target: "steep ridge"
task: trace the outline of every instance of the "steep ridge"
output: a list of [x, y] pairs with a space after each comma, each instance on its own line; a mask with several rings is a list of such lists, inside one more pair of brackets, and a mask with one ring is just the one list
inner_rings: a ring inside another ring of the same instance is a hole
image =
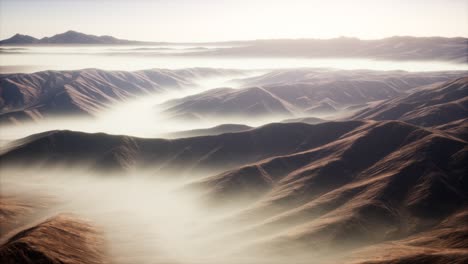
[[[173, 140], [136, 138], [125, 136], [114, 136], [103, 134], [91, 134], [68, 131], [52, 131], [34, 135], [14, 142], [4, 150], [0, 158], [0, 163], [3, 167], [9, 164], [42, 163], [53, 165], [65, 164], [72, 165], [81, 165], [87, 163], [94, 167], [117, 168], [122, 169], [131, 165], [148, 166], [162, 170], [176, 168], [181, 175], [185, 172], [192, 173], [196, 169], [204, 169], [217, 170], [230, 168], [269, 157], [292, 153], [328, 143], [335, 140], [342, 135], [362, 125], [361, 121], [351, 121], [349, 122], [332, 122], [313, 125], [298, 123], [276, 123], [253, 129], [248, 131], [211, 136], [177, 139]], [[286, 138], [289, 140], [280, 140]]]
[[228, 133], [240, 132], [245, 131], [252, 129], [252, 127], [244, 125], [238, 124], [224, 124], [210, 128], [204, 129], [198, 129], [182, 131], [175, 132], [164, 135], [164, 138], [173, 138], [192, 137], [203, 136], [218, 135]]
[[246, 230], [234, 230], [228, 237], [234, 240], [240, 238], [253, 243], [244, 249], [248, 252], [263, 252], [267, 256], [301, 255], [325, 257], [336, 252], [343, 252], [367, 245], [406, 237], [422, 231], [428, 231], [467, 204], [468, 183], [466, 166], [468, 147], [466, 142], [400, 122], [385, 122], [367, 123], [344, 135], [334, 142], [295, 154], [275, 157], [223, 173], [194, 183], [191, 187], [206, 191], [204, 200], [212, 205], [243, 204], [245, 209], [222, 221], [222, 225], [244, 223]]
[[410, 123], [423, 126], [435, 126], [444, 124], [466, 118], [468, 111], [468, 77], [461, 78], [433, 87], [427, 87], [421, 88], [410, 94], [386, 101], [374, 107], [367, 108], [356, 114], [353, 118], [358, 119], [389, 120], [401, 120]]
[[0, 75], [0, 120], [4, 122], [26, 119], [37, 119], [47, 116], [54, 115], [81, 114], [92, 115], [99, 110], [114, 102], [121, 101], [133, 96], [159, 92], [169, 89], [177, 89], [192, 85], [194, 80], [203, 77], [220, 76], [227, 74], [240, 73], [236, 71], [201, 68], [179, 70], [149, 70], [133, 72], [115, 71], [107, 71], [95, 69], [89, 69], [73, 71], [47, 71], [30, 74], [8, 74]]

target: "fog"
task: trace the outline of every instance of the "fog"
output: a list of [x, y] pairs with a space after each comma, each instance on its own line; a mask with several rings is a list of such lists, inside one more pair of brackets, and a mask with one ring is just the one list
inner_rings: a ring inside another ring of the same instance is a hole
[[226, 48], [230, 46], [191, 45], [125, 46], [55, 46], [21, 46], [0, 48], [0, 73], [31, 72], [46, 70], [74, 70], [92, 67], [107, 70], [125, 70], [130, 71], [154, 68], [160, 68], [177, 69], [195, 67], [226, 68], [237, 69], [266, 69], [312, 67], [322, 67], [344, 69], [397, 70], [422, 71], [468, 70], [468, 64], [434, 61], [398, 61], [363, 59], [327, 58], [319, 59], [315, 58], [285, 57], [258, 57], [224, 56], [220, 57], [205, 55], [190, 56], [189, 52], [217, 50], [215, 49]]
[[[17, 124], [5, 124], [0, 126], [0, 146], [10, 141], [28, 136], [32, 134], [55, 130], [69, 130], [93, 133], [101, 132], [118, 135], [127, 135], [139, 137], [164, 137], [170, 133], [181, 131], [214, 127], [223, 124], [242, 124], [254, 127], [274, 122], [278, 122], [288, 117], [282, 116], [274, 116], [254, 117], [250, 118], [233, 116], [218, 118], [214, 117], [197, 120], [184, 120], [174, 119], [165, 113], [161, 103], [171, 100], [199, 93], [213, 88], [222, 87], [239, 88], [241, 84], [236, 81], [239, 75], [197, 79], [193, 87], [185, 87], [181, 89], [174, 89], [168, 88], [163, 92], [150, 95], [144, 95], [111, 105], [106, 109], [92, 116], [68, 116], [60, 118], [47, 118], [37, 121], [28, 121]], [[255, 70], [246, 72], [242, 77], [250, 77], [263, 74], [266, 71]]]
[[[62, 168], [23, 168], [19, 169], [13, 168], [3, 168], [0, 187], [2, 197], [12, 196], [27, 201], [32, 207], [41, 206], [40, 213], [32, 215], [23, 222], [24, 226], [37, 224], [60, 213], [70, 213], [81, 219], [85, 219], [102, 231], [106, 242], [106, 252], [112, 263], [265, 263], [285, 263], [285, 259], [272, 260], [263, 258], [260, 254], [249, 253], [237, 254], [251, 244], [255, 239], [232, 238], [231, 234], [246, 228], [246, 224], [235, 224], [223, 225], [223, 221], [244, 208], [234, 206], [226, 210], [211, 208], [200, 201], [200, 194], [184, 187], [191, 179], [182, 180], [174, 175], [161, 175], [150, 171], [135, 171], [117, 176], [78, 169]], [[303, 261], [298, 258], [297, 264]]]

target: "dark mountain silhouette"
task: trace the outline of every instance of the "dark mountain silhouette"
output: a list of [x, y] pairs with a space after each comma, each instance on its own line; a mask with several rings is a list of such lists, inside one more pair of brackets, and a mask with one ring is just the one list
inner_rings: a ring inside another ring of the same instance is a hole
[[[69, 131], [54, 131], [33, 135], [24, 139], [13, 142], [0, 157], [0, 162], [3, 167], [9, 164], [19, 164], [26, 161], [30, 164], [39, 163], [51, 165], [56, 164], [80, 165], [87, 164], [94, 167], [113, 168], [125, 168], [132, 165], [145, 166], [151, 166], [161, 170], [177, 168], [181, 175], [186, 169], [191, 173], [198, 169], [205, 169], [218, 170], [230, 168], [269, 157], [297, 152], [328, 143], [337, 139], [342, 135], [362, 125], [361, 121], [351, 121], [349, 122], [332, 122], [314, 125], [299, 123], [292, 123], [284, 124], [280, 123], [272, 124], [242, 132], [222, 134], [223, 135], [176, 139], [172, 140], [158, 139], [147, 139], [124, 136], [113, 136], [101, 133], [97, 134], [91, 134]], [[288, 138], [289, 140], [278, 140], [282, 138]]]
[[138, 44], [151, 43], [149, 42], [144, 42], [118, 39], [111, 36], [103, 36], [89, 35], [71, 30], [66, 32], [49, 37], [45, 37], [40, 39], [25, 35], [17, 34], [10, 38], [0, 41], [0, 45], [10, 45], [33, 44]]
[[15, 34], [15, 35], [8, 39], [7, 39], [0, 41], [0, 45], [13, 44], [33, 44], [38, 42], [39, 40], [33, 37], [27, 35]]
[[379, 105], [367, 108], [354, 116], [355, 119], [393, 120], [401, 120], [410, 123], [423, 126], [433, 126], [445, 124], [454, 121], [467, 118], [468, 109], [468, 78], [466, 77], [432, 87], [427, 87], [417, 90], [410, 94], [386, 101]]

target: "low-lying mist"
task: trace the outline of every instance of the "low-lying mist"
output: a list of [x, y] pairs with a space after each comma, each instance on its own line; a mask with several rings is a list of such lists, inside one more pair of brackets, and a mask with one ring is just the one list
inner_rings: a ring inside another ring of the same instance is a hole
[[[73, 70], [87, 68], [91, 65], [97, 68], [108, 70], [125, 70], [130, 71], [154, 68], [161, 68], [178, 69], [194, 67], [226, 68], [237, 69], [267, 69], [313, 67], [325, 67], [345, 69], [401, 70], [412, 71], [466, 70], [468, 65], [461, 63], [454, 63], [443, 61], [422, 61], [380, 60], [364, 58], [310, 58], [298, 56], [285, 57], [256, 55], [252, 56], [244, 55], [218, 56], [187, 54], [181, 53], [180, 50], [168, 52], [145, 50], [128, 50], [110, 51], [109, 46], [86, 48], [74, 46], [55, 46], [49, 48], [29, 46], [26, 50], [18, 50], [10, 51], [4, 50], [0, 52], [0, 69], [1, 73], [28, 72], [47, 70]], [[211, 49], [214, 47], [201, 47]]]
[[[274, 114], [258, 116], [238, 116], [234, 115], [212, 116], [208, 118], [194, 119], [175, 118], [164, 111], [163, 103], [171, 100], [185, 97], [219, 87], [242, 88], [242, 84], [238, 80], [239, 75], [226, 75], [228, 76], [196, 79], [194, 87], [186, 87], [179, 89], [166, 88], [164, 92], [143, 95], [112, 104], [92, 116], [77, 116], [69, 115], [62, 117], [49, 117], [34, 121], [25, 121], [18, 123], [0, 125], [0, 146], [5, 145], [10, 141], [26, 137], [33, 134], [54, 130], [68, 130], [92, 133], [102, 133], [150, 138], [163, 137], [170, 137], [171, 133], [190, 130], [211, 128], [223, 124], [239, 124], [256, 127], [270, 123], [281, 121], [292, 117]], [[241, 76], [245, 78], [262, 75], [266, 71], [249, 71]], [[317, 115], [317, 117], [333, 118], [340, 114], [335, 112], [332, 117], [325, 115]]]
[[[193, 87], [185, 87], [182, 89], [175, 89], [167, 88], [165, 92], [143, 95], [120, 102], [115, 103], [93, 116], [76, 116], [68, 115], [64, 117], [55, 117], [45, 118], [38, 121], [26, 121], [22, 123], [2, 125], [0, 135], [1, 140], [0, 145], [4, 144], [9, 141], [25, 137], [37, 133], [53, 130], [69, 130], [93, 133], [101, 132], [111, 134], [117, 134], [144, 137], [161, 137], [169, 133], [178, 131], [213, 127], [221, 124], [230, 123], [240, 123], [252, 126], [256, 126], [280, 120], [273, 116], [268, 118], [256, 119], [246, 119], [242, 117], [218, 118], [214, 118], [199, 120], [182, 120], [174, 119], [163, 112], [165, 109], [160, 106], [161, 103], [174, 99], [192, 95], [198, 93], [217, 87], [227, 87], [236, 88], [241, 85], [234, 79], [240, 76], [237, 75], [210, 78], [203, 78], [194, 80], [195, 84]], [[251, 71], [246, 73], [241, 77], [249, 77], [262, 74], [265, 71]]]
[[[2, 199], [9, 197], [24, 199], [34, 207], [40, 205], [40, 210], [22, 222], [18, 229], [39, 223], [61, 213], [69, 213], [89, 221], [103, 232], [106, 243], [106, 252], [111, 263], [286, 263], [284, 259], [273, 261], [253, 252], [239, 254], [254, 240], [240, 237], [234, 238], [230, 234], [247, 228], [242, 224], [236, 224], [231, 221], [223, 226], [223, 221], [244, 208], [237, 206], [211, 208], [199, 198], [201, 194], [194, 190], [190, 191], [186, 186], [191, 181], [172, 175], [159, 175], [151, 171], [134, 171], [126, 174], [112, 175], [108, 173], [99, 173], [78, 169], [53, 168], [9, 169], [3, 168], [0, 180]], [[302, 263], [301, 258], [295, 263]]]

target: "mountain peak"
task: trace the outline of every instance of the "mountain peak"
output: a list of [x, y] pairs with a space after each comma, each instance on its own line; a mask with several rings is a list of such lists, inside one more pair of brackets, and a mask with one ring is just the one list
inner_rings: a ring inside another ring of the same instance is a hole
[[0, 41], [0, 45], [5, 44], [30, 44], [35, 43], [39, 40], [35, 38], [28, 35], [25, 35], [17, 33], [10, 38]]
[[109, 36], [102, 36], [90, 35], [73, 30], [68, 30], [68, 31], [48, 37], [46, 37], [39, 39], [26, 35], [22, 35], [18, 33], [11, 37], [11, 38], [0, 41], [0, 45], [17, 44], [124, 44], [139, 43], [141, 42], [126, 40], [119, 39]]

